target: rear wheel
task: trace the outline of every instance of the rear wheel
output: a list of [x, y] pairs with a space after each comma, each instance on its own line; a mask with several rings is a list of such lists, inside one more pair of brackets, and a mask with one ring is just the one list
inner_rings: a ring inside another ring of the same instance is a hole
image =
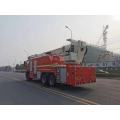
[[47, 83], [47, 77], [44, 73], [41, 78], [41, 82], [44, 87]]
[[51, 87], [54, 87], [56, 83], [56, 79], [54, 75], [52, 74], [50, 74], [48, 78], [48, 82]]

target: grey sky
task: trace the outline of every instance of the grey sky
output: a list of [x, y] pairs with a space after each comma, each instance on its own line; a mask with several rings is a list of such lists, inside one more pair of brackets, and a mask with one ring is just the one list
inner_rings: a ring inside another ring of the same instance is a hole
[[[73, 32], [73, 38], [76, 39], [80, 39], [89, 43], [93, 44], [97, 44], [97, 42], [101, 34], [103, 25], [109, 24], [108, 37], [108, 49], [112, 50], [116, 52], [120, 51], [119, 47], [120, 41], [119, 43], [120, 37], [120, 33], [119, 35], [120, 29], [120, 19], [114, 19], [117, 17], [113, 16], [92, 16], [88, 15], [90, 16], [0, 16], [0, 66], [3, 65], [7, 65], [11, 64], [11, 65], [22, 62], [26, 59], [27, 55], [35, 54], [47, 51], [51, 49], [57, 48], [64, 45], [65, 44], [67, 44], [66, 39], [70, 37], [70, 33], [66, 28], [65, 30], [65, 25], [69, 25]], [[101, 43], [99, 44], [102, 44], [102, 40]]]

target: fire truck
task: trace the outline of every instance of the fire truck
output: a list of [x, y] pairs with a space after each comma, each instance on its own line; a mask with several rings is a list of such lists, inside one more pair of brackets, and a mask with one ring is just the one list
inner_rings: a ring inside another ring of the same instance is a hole
[[92, 83], [96, 82], [96, 71], [95, 67], [89, 67], [85, 66], [84, 62], [84, 58], [87, 52], [87, 47], [85, 42], [79, 40], [77, 41], [72, 39], [68, 39], [66, 40], [70, 42], [70, 44], [54, 50], [51, 50], [47, 52], [40, 54], [33, 55], [28, 57], [28, 60], [24, 62], [25, 67], [26, 71], [26, 80], [30, 81], [31, 80], [40, 80], [43, 86], [44, 85], [55, 86], [56, 83], [67, 84], [65, 85], [75, 86], [73, 87], [79, 86], [83, 84]]

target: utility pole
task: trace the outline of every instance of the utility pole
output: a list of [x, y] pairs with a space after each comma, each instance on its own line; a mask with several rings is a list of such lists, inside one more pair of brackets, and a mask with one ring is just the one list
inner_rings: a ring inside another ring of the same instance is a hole
[[67, 26], [64, 27], [66, 28], [70, 31], [71, 35], [71, 40], [72, 38], [72, 30]]

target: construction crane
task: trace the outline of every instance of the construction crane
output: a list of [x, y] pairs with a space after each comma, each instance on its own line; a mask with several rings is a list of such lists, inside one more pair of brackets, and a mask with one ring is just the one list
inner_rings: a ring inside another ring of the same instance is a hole
[[107, 50], [107, 35], [108, 31], [107, 31], [109, 27], [108, 25], [104, 26], [103, 27], [103, 31], [99, 39], [98, 40], [97, 44], [99, 44], [100, 40], [103, 39], [103, 44], [104, 45], [100, 46], [101, 47], [105, 50]]

